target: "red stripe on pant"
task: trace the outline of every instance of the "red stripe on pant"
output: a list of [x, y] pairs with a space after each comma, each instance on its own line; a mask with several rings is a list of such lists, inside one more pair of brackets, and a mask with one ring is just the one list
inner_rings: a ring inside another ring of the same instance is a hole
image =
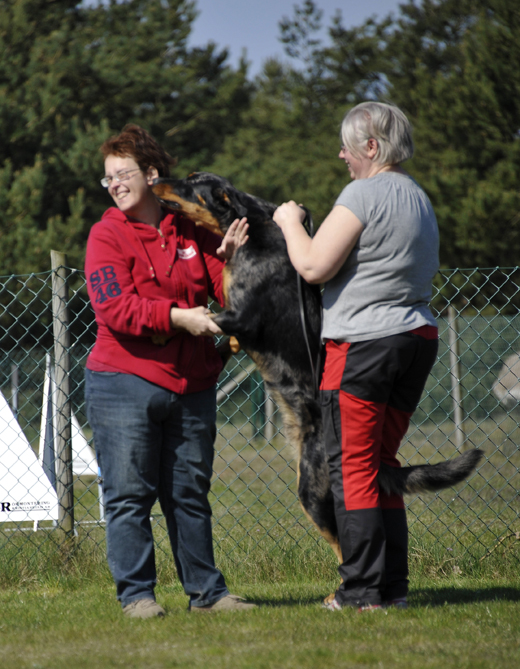
[[393, 467], [400, 467], [400, 463], [396, 456], [400, 444], [408, 428], [411, 414], [380, 403], [371, 402], [360, 399], [346, 392], [339, 391], [339, 401], [341, 424], [342, 471], [344, 501], [346, 510], [354, 510], [375, 508], [379, 506], [384, 509], [397, 508], [404, 508], [403, 498], [397, 495], [388, 495], [379, 489], [377, 478], [380, 460]]
[[331, 390], [340, 389], [348, 351], [350, 347], [350, 343], [337, 343], [328, 339], [326, 346], [326, 354], [321, 382], [320, 385], [320, 390]]

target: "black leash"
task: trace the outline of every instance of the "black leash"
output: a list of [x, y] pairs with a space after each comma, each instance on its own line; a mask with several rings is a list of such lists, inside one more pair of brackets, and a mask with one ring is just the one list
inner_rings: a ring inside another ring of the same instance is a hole
[[[308, 323], [305, 308], [305, 304], [303, 294], [303, 279], [297, 271], [297, 283], [299, 304], [300, 316], [304, 338], [306, 345], [308, 355], [312, 374], [315, 398], [318, 397], [320, 378], [319, 380], [321, 357], [321, 346], [319, 346], [316, 361], [314, 361], [308, 336]], [[301, 207], [305, 210], [306, 214], [303, 224], [311, 238], [314, 236], [314, 228], [312, 216], [310, 212], [306, 207]]]

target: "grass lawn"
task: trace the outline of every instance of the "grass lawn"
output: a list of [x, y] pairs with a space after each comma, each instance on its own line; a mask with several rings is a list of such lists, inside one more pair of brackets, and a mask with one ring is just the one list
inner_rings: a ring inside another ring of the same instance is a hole
[[[356, 610], [330, 612], [321, 608], [322, 599], [337, 587], [337, 571], [333, 553], [304, 522], [294, 490], [294, 465], [281, 444], [250, 445], [246, 435], [227, 435], [226, 439], [243, 440], [244, 444], [221, 444], [215, 467], [217, 476], [212, 488], [216, 557], [232, 591], [260, 604], [257, 610], [244, 613], [190, 614], [174, 570], [163, 517], [154, 517], [159, 573], [157, 599], [167, 612], [165, 619], [131, 620], [123, 617], [104, 558], [104, 530], [94, 522], [99, 512], [95, 487], [79, 481], [75, 486], [77, 520], [85, 521], [71, 551], [56, 532], [47, 526], [37, 532], [7, 525], [0, 529], [0, 669], [156, 669], [179, 667], [214, 669], [304, 669], [373, 667], [377, 669], [520, 669], [520, 529], [518, 525], [519, 454], [520, 429], [513, 424], [506, 439], [499, 434], [494, 447], [490, 430], [479, 428], [488, 440], [484, 445], [473, 436], [474, 445], [486, 447], [487, 460], [477, 475], [457, 492], [448, 490], [434, 496], [418, 496], [409, 500], [411, 588], [409, 609], [359, 614]], [[428, 432], [428, 445], [420, 451], [412, 444], [403, 456], [424, 460], [440, 451], [444, 457], [453, 457], [452, 447], [435, 441]]]
[[321, 601], [335, 586], [329, 570], [322, 581], [277, 573], [275, 579], [245, 579], [245, 574], [227, 575], [232, 591], [258, 603], [259, 609], [243, 613], [191, 614], [186, 610], [187, 600], [175, 577], [165, 572], [155, 594], [168, 613], [164, 619], [132, 620], [124, 618], [115, 599], [113, 586], [105, 569], [98, 567], [99, 577], [95, 583], [95, 569], [21, 583], [4, 586], [0, 595], [0, 668], [5, 669], [160, 668], [187, 667], [211, 669], [236, 668], [266, 669], [275, 668], [360, 667], [425, 669], [430, 668], [520, 668], [520, 579], [513, 568], [507, 568], [505, 577], [497, 573], [481, 573], [475, 576], [455, 575], [427, 577], [418, 570], [413, 574], [409, 609], [359, 613], [355, 610], [330, 612], [321, 608]]

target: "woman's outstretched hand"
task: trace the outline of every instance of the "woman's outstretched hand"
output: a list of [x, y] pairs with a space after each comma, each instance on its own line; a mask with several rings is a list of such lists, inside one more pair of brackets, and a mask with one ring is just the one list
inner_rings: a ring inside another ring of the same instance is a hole
[[245, 217], [241, 219], [235, 219], [224, 236], [221, 246], [217, 250], [217, 254], [221, 259], [230, 260], [238, 248], [246, 243], [249, 238], [247, 234], [249, 226]]

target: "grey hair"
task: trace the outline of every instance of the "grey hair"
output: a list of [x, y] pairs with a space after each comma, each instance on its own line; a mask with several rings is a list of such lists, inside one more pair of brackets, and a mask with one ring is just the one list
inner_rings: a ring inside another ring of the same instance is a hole
[[398, 164], [412, 157], [414, 152], [414, 146], [412, 136], [412, 127], [406, 116], [398, 107], [383, 103], [370, 101], [359, 104], [350, 110], [344, 117], [341, 128], [341, 139], [344, 146], [355, 156], [359, 156], [360, 150], [364, 149], [368, 140], [372, 138], [377, 141], [378, 147], [374, 162], [383, 165]]

